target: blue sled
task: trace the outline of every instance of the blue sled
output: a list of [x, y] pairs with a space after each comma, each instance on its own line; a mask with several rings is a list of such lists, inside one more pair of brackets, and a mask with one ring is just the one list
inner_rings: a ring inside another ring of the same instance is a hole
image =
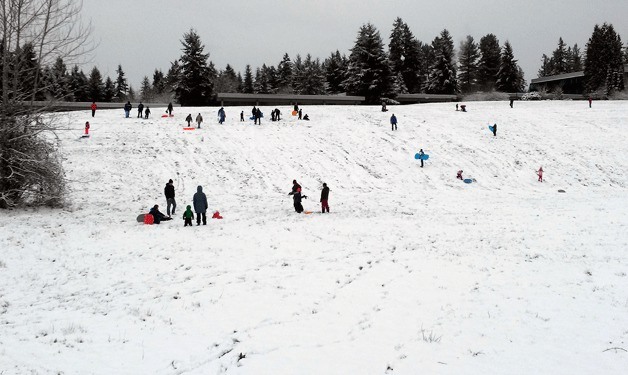
[[494, 132], [494, 130], [493, 126], [491, 126], [489, 125], [488, 127], [491, 132]]
[[464, 179], [463, 181], [468, 184], [472, 183], [473, 181], [473, 179], [472, 179], [466, 178], [468, 179]]
[[418, 153], [415, 154], [415, 159], [418, 160], [422, 159], [423, 160], [427, 160], [429, 159], [429, 155], [427, 154], [423, 154], [422, 158], [421, 155]]

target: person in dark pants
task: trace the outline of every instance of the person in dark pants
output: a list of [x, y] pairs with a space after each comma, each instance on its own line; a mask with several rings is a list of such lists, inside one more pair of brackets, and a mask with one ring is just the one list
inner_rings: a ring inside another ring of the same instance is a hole
[[125, 117], [125, 118], [129, 118], [130, 112], [132, 108], [132, 103], [131, 105], [130, 101], [126, 101], [128, 102], [124, 105]]
[[172, 117], [173, 107], [173, 106], [171, 102], [170, 102], [167, 107], [167, 111], [170, 117], [171, 115]]
[[496, 136], [497, 130], [497, 126], [498, 125], [494, 124], [493, 129], [493, 134], [495, 138]]
[[94, 100], [94, 102], [91, 105], [92, 117], [95, 117], [95, 113], [97, 109], [97, 105]]
[[272, 122], [276, 121], [276, 114], [275, 110], [272, 110], [271, 113], [271, 120]]
[[390, 119], [391, 127], [393, 131], [396, 130], [397, 130], [397, 119], [395, 115], [393, 114]]
[[321, 196], [320, 201], [321, 203], [322, 213], [326, 213], [325, 212], [329, 213], [329, 208], [328, 201], [329, 193], [330, 189], [328, 188], [326, 183], [323, 183], [323, 188], [321, 192]]
[[140, 118], [144, 117], [143, 116], [143, 112], [144, 106], [141, 101], [136, 109], [138, 109], [138, 113], [137, 117]]
[[303, 207], [301, 203], [302, 199], [306, 199], [308, 197], [304, 195], [302, 197], [301, 192], [301, 187], [297, 182], [296, 180], [293, 180], [293, 184], [292, 191], [288, 194], [293, 196], [293, 204], [296, 212], [299, 213], [303, 212]]
[[[170, 179], [168, 183], [166, 185], [164, 189], [164, 193], [167, 201], [167, 216], [171, 218], [171, 212], [174, 216], [176, 208], [175, 193], [175, 191], [172, 178]], [[171, 209], [172, 206], [172, 211]]]
[[192, 221], [194, 217], [194, 213], [192, 212], [190, 204], [189, 206], [188, 204], [186, 210], [183, 215], [184, 223], [184, 227], [188, 226], [192, 226]]
[[589, 108], [591, 108], [592, 104], [592, 98], [590, 97], [588, 98]]
[[281, 112], [277, 107], [275, 110], [276, 120], [279, 121], [280, 121], [280, 118]]
[[424, 151], [421, 149], [420, 148], [419, 155], [420, 163], [421, 163], [420, 167], [423, 168], [424, 166]]
[[195, 193], [193, 197], [193, 201], [194, 211], [196, 212], [196, 216], [197, 226], [201, 225], [200, 224], [202, 218], [203, 225], [206, 225], [206, 213], [208, 206], [206, 195], [202, 191], [202, 186], [197, 186], [197, 193]]
[[298, 120], [302, 120], [302, 111], [300, 108], [298, 111]]
[[190, 114], [186, 117], [185, 121], [187, 122], [189, 128], [190, 126], [191, 128], [191, 123], [193, 120], [192, 115]]
[[294, 111], [297, 111], [298, 113], [299, 109], [298, 104], [295, 103], [294, 108], [293, 106]]
[[244, 111], [241, 111], [240, 116], [240, 121], [243, 122], [245, 121], [244, 116]]
[[262, 113], [260, 108], [257, 108], [256, 113], [256, 119], [259, 125], [261, 125], [261, 123]]
[[251, 112], [252, 114], [252, 116], [254, 120], [254, 124], [256, 124], [257, 118], [257, 110], [256, 106], [254, 106]]
[[510, 108], [513, 108], [514, 99], [510, 99]]
[[148, 212], [153, 216], [154, 220], [154, 224], [160, 224], [161, 221], [164, 221], [173, 220], [169, 217], [168, 217], [162, 213], [158, 210], [158, 205], [156, 205]]
[[151, 112], [149, 107], [147, 106], [144, 112], [145, 114], [145, 119], [148, 119]]

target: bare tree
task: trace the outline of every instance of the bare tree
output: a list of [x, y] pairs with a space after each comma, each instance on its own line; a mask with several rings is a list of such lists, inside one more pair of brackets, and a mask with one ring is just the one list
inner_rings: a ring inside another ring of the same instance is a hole
[[0, 5], [0, 67], [1, 71], [0, 140], [0, 208], [14, 207], [23, 204], [38, 204], [61, 205], [64, 188], [63, 173], [54, 142], [56, 138], [55, 129], [58, 118], [45, 113], [51, 110], [52, 101], [46, 106], [35, 108], [32, 103], [46, 92], [48, 83], [42, 83], [42, 69], [60, 57], [67, 63], [75, 61], [93, 49], [91, 42], [91, 24], [83, 24], [80, 18], [82, 0], [1, 0]]

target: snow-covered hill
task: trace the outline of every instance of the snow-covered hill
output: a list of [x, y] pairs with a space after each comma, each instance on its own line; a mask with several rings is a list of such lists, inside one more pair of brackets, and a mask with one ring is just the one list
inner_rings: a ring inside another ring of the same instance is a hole
[[[467, 113], [454, 111], [453, 103], [394, 107], [384, 114], [376, 107], [315, 106], [302, 108], [313, 121], [297, 121], [284, 106], [282, 122], [239, 123], [240, 110], [250, 113], [249, 107], [227, 107], [227, 123], [218, 126], [215, 108], [184, 108], [174, 118], [124, 119], [121, 111], [75, 112], [62, 117], [70, 131], [60, 131], [60, 145], [69, 182], [68, 209], [0, 212], [0, 373], [5, 374], [419, 374], [592, 374], [624, 374], [628, 363], [628, 102], [594, 102], [591, 110], [585, 102], [517, 102], [512, 110], [507, 103], [469, 103]], [[180, 217], [200, 184], [207, 194], [211, 211], [220, 210], [224, 220], [210, 220], [206, 226], [184, 228]], [[176, 220], [149, 227], [135, 222], [135, 217], [157, 203], [165, 213], [164, 184], [173, 178], [178, 202]], [[289, 192], [293, 178], [301, 183], [311, 215], [295, 214]], [[182, 131], [184, 116], [201, 112], [206, 120], [201, 130]], [[318, 213], [321, 183], [329, 184], [331, 215]], [[420, 147], [431, 156], [422, 170], [413, 156]], [[468, 185], [454, 178], [458, 169], [477, 181]], [[92, 138], [79, 140], [85, 121], [90, 121]], [[391, 131], [388, 119], [393, 112], [399, 120], [399, 131]], [[545, 182], [537, 182], [535, 171], [543, 165]], [[498, 123], [497, 138], [486, 126]], [[261, 107], [268, 119], [272, 107]]]

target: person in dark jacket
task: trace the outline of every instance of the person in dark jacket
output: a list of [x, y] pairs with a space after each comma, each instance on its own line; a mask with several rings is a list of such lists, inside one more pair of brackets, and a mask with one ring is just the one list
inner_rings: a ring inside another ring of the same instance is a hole
[[145, 119], [148, 119], [151, 112], [149, 107], [147, 105], [146, 108], [144, 112], [145, 114]]
[[183, 215], [184, 223], [184, 227], [188, 226], [192, 226], [192, 221], [194, 217], [194, 213], [192, 212], [190, 204], [189, 206], [188, 204], [186, 210]]
[[390, 119], [391, 127], [393, 131], [396, 130], [397, 130], [397, 119], [395, 115], [393, 114]]
[[298, 111], [298, 120], [302, 120], [302, 111], [300, 108]]
[[421, 149], [420, 148], [419, 155], [420, 163], [421, 163], [420, 167], [423, 168], [424, 166], [424, 151]]
[[254, 120], [254, 124], [256, 124], [257, 118], [257, 108], [254, 106], [251, 112], [252, 114], [252, 116]]
[[513, 108], [514, 101], [515, 100], [511, 98], [510, 101], [510, 108]]
[[291, 194], [293, 194], [301, 191], [301, 187], [300, 184], [298, 184], [296, 180], [293, 180], [293, 184]]
[[143, 116], [144, 105], [140, 102], [137, 108], [138, 109], [138, 113], [137, 118], [142, 118]]
[[497, 129], [497, 124], [494, 124], [493, 127], [493, 131], [492, 131], [494, 135], [494, 137], [496, 137]]
[[277, 121], [281, 121], [280, 120], [281, 111], [277, 108], [275, 109], [276, 119]]
[[382, 104], [382, 108], [381, 110], [382, 112], [386, 112], [388, 111], [387, 108], [386, 103], [383, 102]]
[[168, 116], [172, 116], [173, 108], [173, 106], [171, 102], [170, 102], [167, 107], [167, 111], [166, 112], [170, 115]]
[[202, 218], [203, 225], [206, 225], [207, 220], [206, 219], [206, 212], [208, 208], [207, 198], [205, 194], [204, 194], [202, 190], [202, 186], [197, 186], [197, 193], [195, 193], [193, 197], [193, 201], [194, 211], [196, 212], [196, 216], [197, 226], [201, 225], [200, 224]]
[[159, 211], [158, 206], [159, 205], [156, 205], [148, 212], [153, 216], [154, 220], [154, 224], [160, 224], [161, 221], [167, 221], [172, 219]]
[[245, 121], [244, 116], [244, 111], [241, 111], [240, 116], [240, 121], [243, 122]]
[[260, 108], [257, 108], [256, 113], [256, 119], [258, 123], [258, 125], [262, 125], [261, 124], [262, 113]]
[[321, 196], [320, 200], [322, 208], [322, 213], [325, 213], [326, 210], [328, 214], [329, 212], [329, 208], [328, 201], [329, 193], [330, 189], [328, 187], [326, 183], [323, 183], [323, 188], [321, 192]]
[[272, 122], [276, 121], [276, 114], [275, 110], [272, 110], [271, 113], [271, 120]]
[[190, 126], [191, 128], [191, 123], [193, 120], [191, 113], [190, 115], [189, 113], [185, 120], [187, 123], [189, 128]]
[[[175, 191], [172, 178], [170, 179], [168, 183], [166, 185], [164, 189], [164, 193], [167, 201], [167, 216], [171, 218], [171, 212], [174, 216], [176, 208], [175, 193]], [[172, 212], [171, 209], [171, 205], [172, 207]]]
[[299, 111], [299, 107], [297, 103], [295, 103], [293, 109], [298, 112]]
[[306, 199], [308, 197], [304, 195], [301, 195], [301, 187], [297, 182], [296, 180], [293, 180], [293, 184], [292, 191], [288, 194], [293, 196], [293, 204], [296, 212], [299, 213], [303, 212], [303, 207], [301, 203], [302, 199]]
[[223, 107], [221, 107], [218, 112], [219, 124], [223, 124], [225, 120], [226, 116], [225, 111]]
[[95, 101], [91, 104], [92, 117], [95, 117], [95, 113], [97, 109], [97, 105]]
[[130, 101], [126, 101], [128, 102], [124, 105], [125, 117], [128, 118], [129, 118], [130, 112], [132, 108]]

